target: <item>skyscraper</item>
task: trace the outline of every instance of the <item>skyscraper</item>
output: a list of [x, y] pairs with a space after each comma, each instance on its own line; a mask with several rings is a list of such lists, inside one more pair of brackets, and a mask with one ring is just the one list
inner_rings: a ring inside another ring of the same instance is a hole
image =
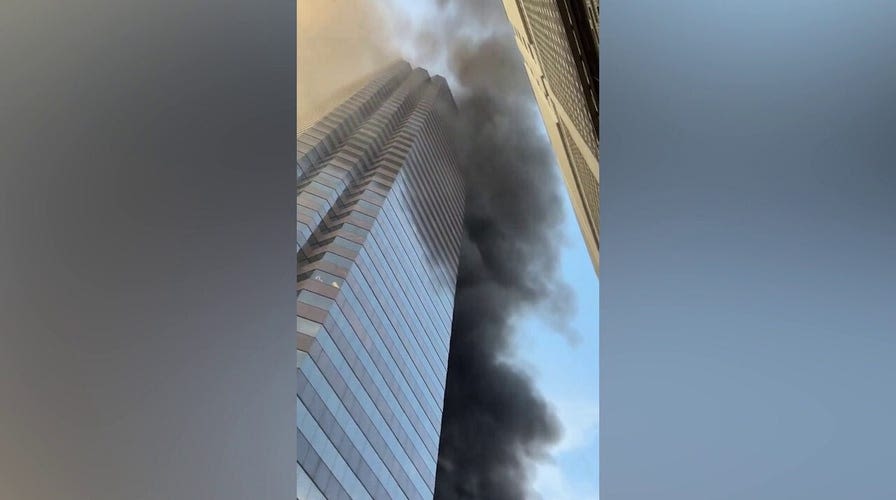
[[399, 61], [380, 72], [344, 102], [299, 134], [297, 161], [297, 499], [431, 499], [433, 495], [457, 267], [462, 234], [464, 189], [445, 122], [456, 108], [445, 80]]
[[572, 204], [595, 268], [599, 270], [599, 95], [599, 8], [597, 0], [503, 0], [519, 48], [543, 119], [571, 199]]

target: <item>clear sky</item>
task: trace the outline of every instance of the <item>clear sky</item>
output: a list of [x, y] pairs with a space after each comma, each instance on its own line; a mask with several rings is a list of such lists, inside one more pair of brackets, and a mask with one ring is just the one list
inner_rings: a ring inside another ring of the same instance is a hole
[[[538, 466], [534, 479], [534, 488], [546, 500], [594, 500], [598, 498], [598, 456], [599, 401], [598, 364], [599, 356], [598, 321], [599, 284], [573, 213], [569, 199], [565, 198], [565, 219], [563, 225], [557, 228], [557, 236], [565, 240], [561, 257], [559, 278], [573, 286], [576, 303], [576, 312], [570, 323], [581, 339], [574, 345], [534, 313], [518, 319], [517, 361], [531, 373], [540, 392], [555, 409], [564, 429], [564, 437], [552, 451], [552, 460]], [[390, 0], [397, 16], [407, 19], [433, 19], [432, 2], [417, 0]], [[414, 63], [425, 64], [430, 72], [444, 74], [446, 70], [440, 60], [428, 64], [414, 59]], [[566, 194], [559, 175], [557, 189]], [[538, 114], [533, 96], [533, 113]], [[414, 47], [401, 47], [414, 53]]]

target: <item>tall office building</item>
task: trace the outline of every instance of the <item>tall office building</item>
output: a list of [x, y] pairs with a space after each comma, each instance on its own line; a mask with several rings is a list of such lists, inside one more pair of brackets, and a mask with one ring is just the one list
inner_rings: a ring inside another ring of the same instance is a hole
[[595, 270], [599, 270], [599, 68], [598, 63], [599, 41], [599, 8], [597, 0], [503, 0], [519, 48], [566, 185]]
[[297, 454], [297, 499], [432, 499], [434, 486], [464, 204], [464, 189], [444, 120], [457, 109], [444, 79], [399, 61], [374, 76], [350, 97], [299, 134], [297, 170]]

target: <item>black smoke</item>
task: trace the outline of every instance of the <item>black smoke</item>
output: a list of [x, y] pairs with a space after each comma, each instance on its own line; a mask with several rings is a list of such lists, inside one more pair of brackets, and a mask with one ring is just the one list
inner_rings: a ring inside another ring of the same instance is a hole
[[456, 40], [447, 31], [431, 39], [442, 39], [455, 86], [458, 111], [452, 129], [467, 190], [464, 234], [457, 285], [435, 493], [436, 500], [470, 499], [519, 500], [530, 497], [530, 475], [534, 461], [546, 459], [546, 449], [560, 438], [561, 428], [553, 412], [524, 371], [507, 361], [514, 349], [514, 319], [523, 311], [537, 309], [554, 319], [558, 331], [570, 313], [569, 287], [559, 280], [557, 270], [563, 214], [558, 174], [543, 126], [533, 109], [534, 98], [517, 48], [510, 33], [498, 33], [481, 40]]

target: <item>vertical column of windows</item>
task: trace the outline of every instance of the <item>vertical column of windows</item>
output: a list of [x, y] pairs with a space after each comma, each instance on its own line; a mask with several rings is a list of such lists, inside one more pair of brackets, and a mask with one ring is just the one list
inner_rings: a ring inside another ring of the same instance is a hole
[[532, 27], [540, 62], [558, 102], [572, 119], [574, 125], [585, 140], [593, 154], [597, 156], [598, 145], [595, 131], [596, 125], [586, 113], [585, 91], [579, 78], [573, 54], [557, 4], [557, 0], [524, 0], [524, 14], [528, 22]]

